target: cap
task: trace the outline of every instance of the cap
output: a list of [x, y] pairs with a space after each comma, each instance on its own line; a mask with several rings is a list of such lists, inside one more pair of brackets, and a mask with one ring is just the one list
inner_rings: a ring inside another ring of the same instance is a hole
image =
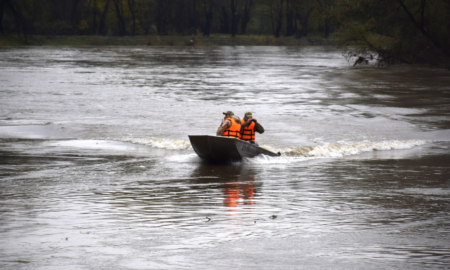
[[231, 116], [235, 114], [231, 111], [227, 111], [222, 113], [225, 115], [229, 114]]
[[252, 113], [250, 112], [246, 112], [245, 115], [245, 117], [252, 117]]

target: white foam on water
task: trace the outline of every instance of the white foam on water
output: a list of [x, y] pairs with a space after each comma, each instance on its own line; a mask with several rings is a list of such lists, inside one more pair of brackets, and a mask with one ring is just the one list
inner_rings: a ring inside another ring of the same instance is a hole
[[[369, 141], [341, 143], [326, 143], [315, 146], [296, 146], [279, 149], [264, 144], [262, 147], [273, 152], [280, 152], [282, 156], [276, 157], [271, 157], [262, 155], [252, 158], [246, 158], [242, 161], [246, 163], [269, 164], [275, 164], [299, 162], [322, 158], [339, 158], [352, 155], [357, 155], [366, 152], [394, 150], [410, 149], [414, 147], [426, 144], [429, 141], [423, 140], [393, 140], [374, 142]], [[156, 148], [175, 150], [193, 150], [189, 141], [176, 139], [154, 138], [123, 138], [121, 139], [112, 139], [117, 141], [128, 142], [136, 144], [145, 145]], [[186, 155], [176, 155], [167, 157], [167, 161], [180, 162], [197, 162], [195, 153]]]
[[119, 142], [100, 140], [63, 140], [59, 141], [54, 141], [46, 142], [46, 145], [53, 146], [58, 146], [78, 148], [91, 149], [101, 149], [124, 150], [128, 150], [130, 149], [130, 145], [129, 145]]
[[243, 161], [247, 163], [264, 164], [277, 164], [299, 162], [323, 158], [339, 158], [352, 155], [357, 155], [366, 152], [411, 149], [417, 146], [426, 144], [429, 141], [421, 140], [407, 140], [403, 141], [397, 140], [387, 141], [373, 142], [367, 141], [361, 142], [339, 143], [327, 143], [315, 146], [307, 146], [289, 147], [281, 149], [277, 149], [269, 146], [264, 146], [262, 147], [273, 152], [281, 152], [281, 157], [271, 157], [262, 155], [252, 158], [247, 158]]
[[126, 142], [130, 142], [136, 144], [147, 145], [156, 148], [175, 150], [188, 150], [192, 149], [190, 142], [189, 142], [185, 140], [169, 139], [161, 138], [123, 138], [119, 139], [112, 139], [114, 140]]
[[194, 154], [178, 155], [174, 155], [166, 157], [166, 160], [170, 162], [189, 163], [202, 161], [201, 160], [194, 152]]
[[362, 142], [346, 143], [338, 144], [326, 143], [326, 144], [313, 147], [313, 149], [307, 153], [307, 156], [314, 157], [332, 157], [330, 158], [342, 157], [350, 155], [356, 155], [364, 152], [368, 152], [386, 150], [410, 149], [416, 146], [424, 145], [428, 141], [420, 140], [409, 140], [403, 141], [395, 140], [393, 141], [386, 141], [374, 142], [366, 141]]
[[287, 156], [282, 154], [281, 156], [277, 157], [273, 157], [264, 155], [260, 155], [252, 158], [244, 158], [243, 161], [244, 163], [261, 164], [283, 164], [297, 162], [301, 162], [313, 159], [315, 159], [311, 157], [297, 156]]

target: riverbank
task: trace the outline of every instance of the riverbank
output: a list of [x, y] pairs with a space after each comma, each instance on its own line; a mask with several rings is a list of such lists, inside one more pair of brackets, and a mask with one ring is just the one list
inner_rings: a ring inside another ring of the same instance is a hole
[[29, 45], [48, 46], [141, 46], [299, 46], [322, 45], [334, 45], [333, 39], [328, 39], [318, 36], [302, 37], [304, 38], [284, 37], [276, 38], [272, 36], [264, 35], [251, 35], [232, 37], [228, 35], [213, 35], [209, 37], [197, 36], [128, 36], [124, 37], [110, 36], [37, 36], [29, 37], [26, 43], [15, 36], [0, 35], [0, 46], [25, 46]]

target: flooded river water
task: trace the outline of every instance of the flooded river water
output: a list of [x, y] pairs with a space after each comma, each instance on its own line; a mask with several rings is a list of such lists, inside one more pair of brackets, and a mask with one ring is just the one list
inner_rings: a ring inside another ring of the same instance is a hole
[[[48, 47], [0, 48], [0, 269], [432, 269], [448, 269], [450, 262], [450, 70], [416, 67], [378, 67], [371, 65], [353, 68], [335, 48], [317, 47], [211, 47], [206, 48], [146, 47]], [[214, 135], [227, 109], [241, 117], [249, 110], [267, 131], [257, 135], [257, 142], [265, 148], [282, 153], [281, 157], [258, 157], [221, 165], [205, 163], [192, 150], [187, 135]]]

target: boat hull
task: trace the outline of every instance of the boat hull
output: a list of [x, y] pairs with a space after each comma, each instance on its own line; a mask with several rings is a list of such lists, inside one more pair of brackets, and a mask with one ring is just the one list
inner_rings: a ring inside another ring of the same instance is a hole
[[201, 135], [188, 135], [192, 146], [197, 155], [202, 158], [209, 161], [222, 162], [237, 160], [239, 160], [245, 157], [254, 157], [262, 154], [270, 156], [279, 156], [280, 154], [272, 152], [263, 148], [257, 146], [248, 142], [233, 138], [217, 136]]

